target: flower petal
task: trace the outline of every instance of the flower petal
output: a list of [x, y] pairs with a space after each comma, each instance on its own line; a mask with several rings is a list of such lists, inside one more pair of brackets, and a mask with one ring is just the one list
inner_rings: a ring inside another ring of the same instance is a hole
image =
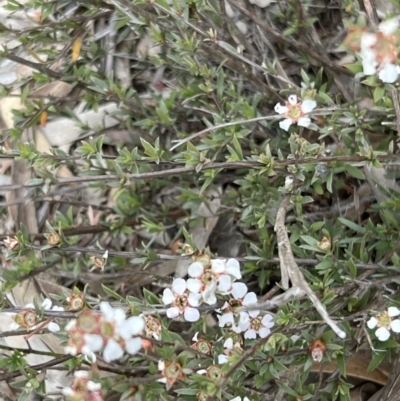
[[84, 337], [85, 342], [87, 347], [93, 352], [97, 352], [101, 350], [103, 346], [104, 342], [102, 336], [98, 334], [85, 334]]
[[135, 337], [125, 342], [125, 348], [128, 353], [132, 355], [133, 355], [139, 352], [142, 346], [142, 341], [140, 337]]
[[227, 274], [224, 274], [219, 277], [218, 286], [218, 290], [223, 293], [229, 292], [231, 290], [232, 282], [231, 276]]
[[186, 321], [190, 322], [194, 322], [200, 319], [200, 314], [198, 310], [194, 308], [188, 307], [186, 307], [184, 313], [184, 317]]
[[60, 331], [60, 327], [57, 323], [53, 322], [50, 322], [47, 327], [50, 332], [56, 332]]
[[394, 19], [391, 19], [381, 22], [378, 27], [380, 32], [382, 32], [385, 36], [389, 36], [393, 34], [397, 29], [399, 24], [397, 19], [396, 18], [392, 18]]
[[367, 323], [367, 327], [371, 329], [375, 328], [377, 326], [378, 322], [378, 321], [375, 317], [371, 317], [368, 321]]
[[315, 109], [317, 105], [316, 101], [312, 100], [304, 100], [301, 105], [301, 110], [305, 113], [309, 113], [314, 109]]
[[187, 287], [186, 281], [184, 279], [180, 278], [175, 278], [172, 284], [172, 288], [174, 292], [180, 295], [183, 295]]
[[217, 303], [217, 299], [214, 292], [208, 290], [208, 291], [203, 292], [202, 297], [203, 295], [203, 301], [209, 305], [213, 305]]
[[109, 339], [105, 348], [104, 349], [103, 353], [103, 357], [106, 362], [110, 362], [114, 360], [116, 360], [122, 357], [124, 352], [123, 351], [122, 347], [113, 339]]
[[400, 333], [400, 320], [398, 319], [396, 319], [392, 321], [390, 326], [391, 326], [392, 331], [396, 333]]
[[87, 389], [91, 392], [102, 390], [101, 389], [102, 386], [101, 383], [96, 383], [92, 381], [88, 381], [87, 384]]
[[180, 315], [180, 311], [178, 307], [172, 307], [168, 309], [166, 313], [168, 318], [175, 318]]
[[232, 258], [226, 262], [226, 265], [225, 272], [231, 275], [235, 278], [237, 279], [241, 279], [242, 277], [240, 269], [240, 264], [236, 259]]
[[114, 313], [113, 320], [115, 320], [117, 322], [121, 322], [125, 320], [126, 319], [126, 315], [125, 311], [119, 308], [115, 309], [114, 308]]
[[211, 269], [213, 273], [220, 274], [225, 272], [226, 266], [226, 260], [224, 259], [213, 259], [215, 260], [211, 260]]
[[366, 57], [365, 56], [363, 53], [361, 53], [363, 69], [364, 74], [367, 76], [372, 75], [376, 73], [376, 67], [377, 63], [373, 57], [373, 59]]
[[202, 283], [199, 279], [191, 278], [187, 280], [187, 289], [191, 292], [195, 293], [199, 293], [201, 289], [202, 285]]
[[270, 328], [264, 327], [260, 329], [259, 332], [260, 337], [263, 338], [267, 337], [271, 332]]
[[125, 340], [129, 339], [134, 335], [140, 334], [144, 329], [145, 323], [144, 325], [144, 321], [141, 317], [135, 316], [130, 317], [130, 318], [119, 323], [116, 330], [119, 335]]
[[187, 299], [190, 306], [194, 306], [195, 307], [199, 306], [200, 298], [201, 300], [201, 295], [199, 294], [190, 293]]
[[266, 314], [262, 319], [262, 323], [264, 327], [268, 328], [272, 328], [274, 325], [273, 319], [271, 315], [270, 314]]
[[48, 298], [47, 298], [42, 302], [42, 306], [45, 310], [49, 310], [50, 309], [52, 305], [52, 301]]
[[114, 319], [114, 310], [111, 306], [109, 302], [101, 302], [100, 305], [100, 309], [103, 315], [107, 321], [110, 321]]
[[223, 343], [224, 348], [231, 349], [233, 349], [233, 340], [230, 336], [229, 338], [225, 340], [224, 345]]
[[293, 105], [293, 106], [297, 104], [298, 102], [297, 96], [293, 94], [294, 95], [290, 95], [288, 98], [288, 102], [292, 105]]
[[220, 315], [218, 315], [219, 325], [219, 327], [224, 327], [227, 325], [232, 325], [234, 322], [233, 313], [231, 312]]
[[235, 299], [242, 299], [246, 294], [248, 290], [247, 286], [244, 283], [240, 282], [235, 282], [237, 283], [233, 283], [232, 286], [231, 294], [234, 298]]
[[311, 119], [308, 117], [300, 117], [298, 120], [297, 124], [298, 126], [307, 127], [311, 124]]
[[395, 65], [391, 63], [387, 63], [381, 71], [380, 70], [378, 75], [380, 80], [381, 79], [384, 83], [394, 83], [397, 79], [399, 74], [396, 65]]
[[384, 327], [380, 327], [375, 333], [377, 337], [380, 341], [386, 341], [390, 336], [390, 332]]
[[400, 310], [396, 307], [389, 307], [388, 310], [388, 314], [391, 318], [392, 317], [400, 315]]
[[97, 359], [96, 355], [92, 352], [91, 351], [87, 353], [84, 353], [84, 358], [87, 362], [91, 364], [95, 363]]
[[243, 300], [243, 306], [247, 306], [257, 304], [257, 297], [255, 293], [254, 292], [250, 292], [248, 293], [247, 293]]
[[288, 118], [284, 120], [279, 122], [279, 124], [280, 128], [286, 131], [288, 131], [290, 127], [292, 124], [292, 119]]
[[162, 303], [163, 301], [164, 305], [168, 305], [174, 302], [176, 297], [175, 296], [169, 288], [165, 288], [163, 292]]
[[75, 319], [70, 320], [67, 324], [66, 323], [65, 330], [68, 331], [75, 328], [76, 326], [77, 320]]
[[219, 354], [221, 355], [218, 355], [218, 364], [224, 364], [228, 362], [228, 356], [223, 354]]
[[202, 263], [198, 262], [195, 262], [191, 264], [188, 269], [188, 273], [190, 277], [196, 278], [202, 275], [204, 270], [204, 267]]
[[361, 36], [360, 45], [361, 49], [364, 50], [370, 48], [376, 44], [377, 42], [377, 35], [375, 34], [369, 33], [365, 33]]
[[252, 329], [245, 331], [244, 338], [247, 339], [256, 339], [257, 335], [256, 331]]
[[285, 114], [289, 111], [288, 107], [284, 106], [283, 106], [279, 103], [275, 105], [274, 109], [276, 113], [281, 114], [279, 115]]
[[141, 333], [144, 329], [145, 327], [145, 323], [143, 318], [139, 316], [133, 316], [127, 319], [127, 321], [131, 327], [131, 334], [133, 335], [137, 335]]

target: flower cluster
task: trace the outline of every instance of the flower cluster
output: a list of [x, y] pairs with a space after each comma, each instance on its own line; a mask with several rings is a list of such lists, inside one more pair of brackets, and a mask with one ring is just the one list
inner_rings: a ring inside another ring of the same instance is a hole
[[248, 287], [243, 283], [239, 282], [232, 285], [232, 289], [230, 293], [231, 297], [223, 306], [220, 311], [221, 315], [218, 316], [220, 327], [230, 326], [235, 333], [245, 332], [244, 338], [249, 339], [255, 339], [258, 335], [263, 338], [267, 337], [270, 333], [270, 329], [274, 326], [271, 315], [267, 314], [262, 317], [259, 310], [255, 310], [247, 312], [243, 311], [238, 311], [240, 307], [245, 306], [253, 305], [257, 303], [257, 298], [255, 292], [248, 292]]
[[280, 121], [279, 126], [287, 132], [292, 124], [297, 124], [298, 126], [307, 127], [311, 125], [311, 119], [306, 115], [309, 113], [318, 105], [314, 100], [304, 100], [300, 103], [296, 95], [290, 95], [288, 98], [288, 102], [283, 106], [279, 103], [274, 108], [275, 112], [281, 115], [286, 118], [284, 120]]
[[257, 334], [261, 337], [266, 337], [270, 332], [270, 328], [274, 325], [271, 315], [260, 316], [260, 311], [253, 311], [245, 312], [238, 309], [242, 307], [257, 304], [256, 294], [252, 292], [248, 293], [248, 288], [244, 283], [235, 281], [241, 278], [240, 265], [238, 261], [232, 258], [227, 260], [219, 259], [210, 259], [202, 255], [189, 266], [188, 272], [189, 278], [185, 280], [181, 278], [174, 279], [171, 289], [164, 289], [162, 300], [165, 305], [171, 305], [166, 311], [168, 318], [175, 318], [183, 314], [186, 321], [194, 322], [200, 319], [200, 314], [197, 308], [202, 302], [213, 306], [217, 301], [216, 294], [229, 296], [229, 299], [219, 311], [219, 327], [229, 326], [236, 333], [245, 332], [245, 338], [255, 339]]
[[349, 29], [348, 35], [345, 41], [345, 43], [358, 53], [361, 58], [364, 74], [368, 76], [378, 73], [378, 77], [385, 83], [394, 83], [397, 79], [400, 72], [400, 68], [397, 64], [397, 50], [399, 39], [396, 33], [399, 24], [397, 19], [390, 19], [379, 24], [377, 33], [366, 32], [365, 28], [356, 27]]
[[125, 312], [121, 309], [113, 309], [108, 302], [100, 302], [101, 315], [90, 310], [86, 310], [75, 320], [70, 321], [66, 327], [69, 337], [69, 341], [64, 351], [72, 355], [83, 354], [85, 358], [94, 362], [96, 359], [95, 352], [101, 352], [106, 363], [121, 358], [125, 351], [132, 355], [137, 353], [142, 348], [142, 339], [138, 335], [142, 333], [145, 328], [145, 323], [143, 318], [139, 316], [133, 316], [127, 319]]
[[90, 380], [88, 372], [84, 371], [78, 371], [74, 373], [74, 380], [71, 387], [66, 387], [61, 390], [62, 394], [68, 399], [72, 401], [103, 401], [103, 397], [101, 389], [101, 383], [96, 383]]
[[212, 260], [203, 256], [189, 266], [188, 273], [190, 278], [186, 280], [179, 278], [173, 280], [172, 289], [164, 289], [162, 300], [165, 305], [172, 305], [167, 311], [168, 318], [174, 318], [180, 315], [184, 316], [185, 320], [192, 322], [197, 321], [200, 317], [199, 311], [195, 308], [199, 306], [202, 302], [212, 305], [217, 302], [216, 293], [225, 294], [229, 294], [234, 280], [241, 278], [240, 267], [239, 262], [234, 259], [225, 260], [217, 259]]
[[396, 333], [400, 333], [400, 319], [393, 319], [393, 317], [400, 315], [400, 310], [395, 307], [389, 307], [387, 311], [382, 312], [374, 317], [371, 317], [367, 323], [367, 326], [371, 329], [378, 328], [375, 332], [376, 337], [381, 341], [385, 341], [389, 339], [390, 335], [390, 330]]

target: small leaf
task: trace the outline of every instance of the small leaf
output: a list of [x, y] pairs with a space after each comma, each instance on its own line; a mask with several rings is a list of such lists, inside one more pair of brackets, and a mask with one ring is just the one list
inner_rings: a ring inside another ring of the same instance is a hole
[[101, 283], [102, 288], [106, 294], [115, 299], [122, 302], [125, 302], [125, 299], [115, 292], [109, 288], [102, 284]]
[[370, 372], [377, 368], [387, 355], [387, 353], [385, 352], [379, 352], [374, 355], [371, 361], [368, 366], [367, 371], [368, 372]]

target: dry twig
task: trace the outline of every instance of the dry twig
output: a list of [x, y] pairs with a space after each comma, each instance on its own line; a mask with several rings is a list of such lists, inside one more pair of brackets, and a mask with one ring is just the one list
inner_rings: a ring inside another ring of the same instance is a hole
[[[277, 234], [279, 259], [280, 259], [281, 275], [282, 279], [281, 282], [282, 288], [288, 291], [275, 297], [268, 301], [247, 307], [246, 310], [272, 309], [278, 307], [296, 299], [300, 299], [307, 295], [323, 319], [339, 337], [346, 338], [346, 333], [337, 326], [335, 322], [331, 319], [324, 306], [320, 301], [305, 279], [294, 258], [289, 239], [285, 225], [286, 212], [290, 205], [290, 195], [286, 195], [283, 199], [278, 211], [276, 221], [275, 230]], [[289, 289], [289, 280], [293, 286]]]

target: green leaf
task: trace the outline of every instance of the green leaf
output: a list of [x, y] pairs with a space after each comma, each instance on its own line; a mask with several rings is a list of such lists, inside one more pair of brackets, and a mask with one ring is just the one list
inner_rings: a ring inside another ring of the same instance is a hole
[[155, 305], [160, 304], [160, 300], [159, 297], [154, 294], [145, 288], [143, 288], [143, 294], [147, 302], [151, 305]]
[[125, 299], [115, 292], [109, 288], [102, 284], [101, 283], [102, 288], [106, 294], [115, 299], [122, 302], [125, 302]]
[[352, 176], [355, 178], [363, 180], [365, 180], [365, 177], [361, 170], [355, 167], [348, 164], [346, 164], [345, 167], [346, 171]]
[[371, 361], [368, 366], [367, 371], [370, 372], [377, 368], [387, 355], [387, 353], [385, 352], [378, 352], [380, 353], [375, 353]]
[[288, 394], [294, 397], [299, 397], [299, 394], [297, 393], [291, 388], [285, 384], [281, 382], [277, 381], [276, 380], [277, 385], [282, 389]]
[[336, 359], [338, 364], [338, 368], [340, 372], [343, 377], [346, 377], [346, 362], [343, 354], [339, 354]]
[[366, 233], [366, 229], [351, 221], [341, 217], [339, 217], [338, 220], [343, 224], [354, 231], [355, 231], [361, 234], [365, 234]]

